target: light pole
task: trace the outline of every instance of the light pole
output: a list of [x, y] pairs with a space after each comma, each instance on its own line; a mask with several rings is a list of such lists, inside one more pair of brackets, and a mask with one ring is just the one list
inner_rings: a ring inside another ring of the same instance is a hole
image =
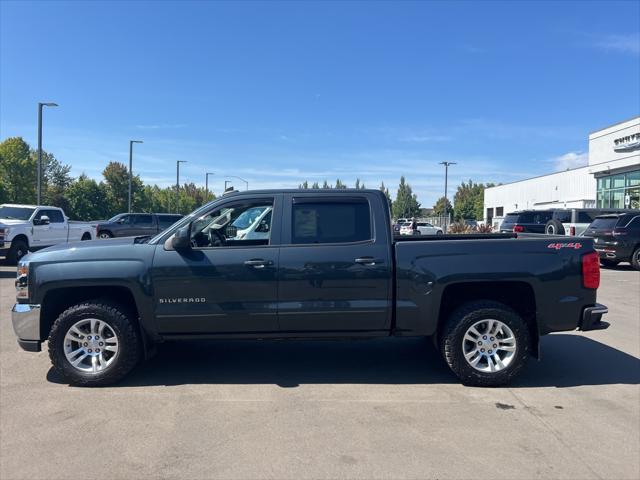
[[210, 175], [214, 175], [214, 172], [206, 172], [205, 190], [205, 197], [208, 198], [208, 176]]
[[144, 143], [140, 140], [129, 140], [129, 171], [128, 194], [128, 212], [131, 213], [132, 209], [132, 161], [133, 143]]
[[244, 182], [246, 186], [246, 190], [248, 190], [248, 181], [238, 176], [230, 175], [227, 176], [230, 178], [235, 178], [240, 180]]
[[177, 170], [176, 183], [176, 213], [179, 213], [179, 185], [180, 165], [182, 163], [187, 163], [187, 161], [183, 161], [179, 160], [176, 163]]
[[444, 161], [439, 163], [445, 166], [445, 177], [444, 210], [444, 214], [445, 218], [444, 223], [444, 233], [447, 233], [448, 223], [447, 211], [448, 209], [447, 189], [448, 177], [448, 166], [458, 164], [455, 162], [448, 162]]
[[37, 165], [37, 204], [40, 205], [41, 204], [42, 190], [42, 124], [42, 112], [44, 106], [53, 107], [57, 107], [58, 104], [51, 102], [38, 102], [38, 142]]

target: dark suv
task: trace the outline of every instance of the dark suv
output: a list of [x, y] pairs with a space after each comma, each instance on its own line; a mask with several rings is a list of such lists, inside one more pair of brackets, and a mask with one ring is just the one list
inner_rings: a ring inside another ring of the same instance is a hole
[[640, 212], [636, 211], [635, 213], [612, 214], [599, 216], [591, 223], [585, 232], [583, 236], [594, 237], [594, 249], [599, 253], [600, 261], [603, 266], [614, 266], [621, 262], [630, 262], [635, 270], [640, 270]]
[[506, 215], [500, 227], [500, 232], [545, 233], [551, 235], [563, 235], [580, 236], [597, 216], [610, 213], [623, 213], [628, 211], [616, 209], [572, 208], [566, 209], [553, 209], [517, 211]]
[[105, 238], [135, 236], [154, 235], [162, 231], [181, 219], [184, 215], [174, 214], [129, 213], [124, 213], [117, 215], [105, 222], [99, 222], [97, 225], [97, 232], [98, 238], [107, 239]]

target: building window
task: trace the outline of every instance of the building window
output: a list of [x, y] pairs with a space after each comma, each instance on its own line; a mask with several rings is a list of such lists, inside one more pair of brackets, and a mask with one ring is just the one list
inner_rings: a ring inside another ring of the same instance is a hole
[[625, 208], [640, 209], [640, 170], [603, 177], [597, 178], [597, 208]]
[[504, 215], [504, 207], [496, 207], [496, 217], [503, 217]]

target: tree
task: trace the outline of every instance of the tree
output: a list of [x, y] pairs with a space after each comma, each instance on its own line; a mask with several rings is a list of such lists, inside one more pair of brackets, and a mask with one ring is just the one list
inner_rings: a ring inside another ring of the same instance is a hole
[[413, 193], [410, 185], [405, 181], [405, 177], [403, 175], [400, 180], [395, 202], [393, 202], [392, 211], [395, 219], [403, 217], [405, 218], [418, 216], [420, 211], [420, 204], [417, 199], [417, 196]]
[[391, 207], [393, 203], [389, 190], [385, 185], [384, 182], [381, 182], [381, 184], [379, 188], [385, 195], [388, 201], [390, 207]]
[[366, 187], [364, 183], [359, 180], [361, 179], [357, 178], [356, 180], [355, 187], [353, 188], [358, 189], [366, 189]]
[[[129, 175], [127, 167], [122, 163], [111, 161], [103, 171], [103, 175], [105, 180], [106, 198], [109, 210], [116, 213], [128, 212], [128, 187]], [[134, 176], [132, 180], [132, 210], [135, 210], [133, 203], [134, 193], [141, 189], [142, 183], [139, 176]]]
[[37, 178], [36, 169], [36, 162], [31, 153], [29, 145], [20, 137], [11, 137], [0, 143], [0, 191], [1, 193], [0, 202], [29, 203], [35, 203], [36, 199], [36, 182]]
[[325, 179], [322, 187], [324, 189], [328, 189], [332, 188]]
[[339, 178], [338, 180], [337, 178], [336, 183], [334, 188], [339, 189], [345, 189], [347, 188], [346, 184], [344, 184]]
[[471, 219], [479, 220], [483, 218], [484, 200], [484, 190], [488, 187], [493, 186], [493, 184], [484, 185], [475, 183], [470, 180], [467, 184], [463, 182], [458, 188], [455, 194], [454, 199], [455, 216], [456, 220]]
[[317, 181], [315, 181], [312, 186], [311, 188], [314, 189], [319, 189], [320, 187]]
[[308, 181], [305, 180], [303, 183], [299, 184], [299, 189], [309, 189], [309, 186]]
[[[436, 216], [445, 216], [445, 197], [443, 196], [438, 199], [433, 208], [433, 214]], [[446, 202], [447, 208], [447, 215], [454, 216], [454, 210], [449, 200], [447, 198]]]
[[103, 183], [98, 184], [95, 180], [88, 178], [84, 173], [71, 183], [65, 193], [69, 208], [65, 211], [70, 218], [84, 221], [110, 218], [112, 213], [108, 209], [106, 197], [105, 187]]
[[[66, 196], [67, 190], [74, 180], [70, 175], [71, 166], [62, 163], [56, 159], [54, 155], [46, 152], [42, 152], [43, 176], [43, 181], [42, 190], [43, 194], [42, 203], [45, 204], [59, 207], [67, 212], [70, 208], [69, 202]], [[35, 163], [37, 160], [37, 152], [31, 152]]]

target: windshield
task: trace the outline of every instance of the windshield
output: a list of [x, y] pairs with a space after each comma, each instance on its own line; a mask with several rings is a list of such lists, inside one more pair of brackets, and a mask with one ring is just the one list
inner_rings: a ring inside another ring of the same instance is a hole
[[519, 215], [520, 214], [507, 214], [504, 218], [503, 223], [517, 223]]
[[5, 219], [28, 220], [31, 216], [35, 209], [23, 207], [0, 206], [0, 218]]
[[589, 229], [602, 230], [613, 230], [618, 222], [618, 217], [604, 217], [602, 218], [597, 218], [593, 221], [589, 227]]
[[235, 227], [242, 230], [249, 228], [268, 207], [261, 206], [257, 207], [251, 208], [243, 212], [232, 224]]

